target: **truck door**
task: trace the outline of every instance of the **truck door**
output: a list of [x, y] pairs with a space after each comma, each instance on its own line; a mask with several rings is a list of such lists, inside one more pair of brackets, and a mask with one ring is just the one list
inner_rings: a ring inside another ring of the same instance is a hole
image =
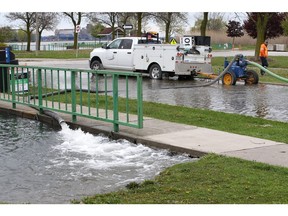
[[117, 61], [118, 69], [129, 70], [131, 70], [133, 67], [133, 53], [132, 49], [133, 39], [122, 39], [120, 45], [119, 44], [119, 48], [117, 51]]
[[121, 39], [116, 39], [106, 47], [105, 56], [103, 60], [102, 61], [104, 68], [115, 68], [117, 67], [117, 63], [118, 49], [121, 42]]

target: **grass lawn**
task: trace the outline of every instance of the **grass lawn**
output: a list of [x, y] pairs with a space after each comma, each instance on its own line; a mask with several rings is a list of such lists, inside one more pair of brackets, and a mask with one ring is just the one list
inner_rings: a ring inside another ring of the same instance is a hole
[[74, 200], [73, 203], [100, 204], [195, 204], [271, 204], [288, 203], [288, 181], [288, 169], [252, 162], [210, 154], [195, 162], [186, 163], [175, 165], [163, 171], [154, 179], [145, 181], [141, 183], [131, 183], [127, 185], [125, 189], [119, 191], [106, 194], [99, 194], [90, 197], [86, 197], [81, 200]]

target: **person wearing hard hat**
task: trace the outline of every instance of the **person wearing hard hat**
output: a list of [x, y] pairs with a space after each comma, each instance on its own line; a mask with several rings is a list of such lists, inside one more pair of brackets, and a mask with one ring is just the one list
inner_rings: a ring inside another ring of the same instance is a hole
[[[260, 52], [259, 55], [262, 65], [264, 68], [268, 67], [268, 63], [267, 59], [268, 55], [268, 41], [265, 41], [265, 42], [261, 44], [260, 48]], [[263, 75], [265, 74], [265, 71], [262, 70], [260, 71], [262, 76]]]

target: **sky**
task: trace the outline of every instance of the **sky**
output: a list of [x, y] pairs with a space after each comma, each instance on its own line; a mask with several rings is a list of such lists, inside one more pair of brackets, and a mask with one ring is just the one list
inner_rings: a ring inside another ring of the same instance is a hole
[[105, 12], [112, 11], [125, 12], [129, 11], [154, 12], [168, 12], [166, 11], [177, 12], [182, 11], [189, 12], [236, 12], [257, 12], [261, 11], [270, 12], [288, 12], [287, 0], [273, 0], [273, 2], [268, 2], [256, 0], [255, 1], [247, 0], [236, 1], [226, 0], [207, 0], [203, 1], [195, 0], [170, 1], [156, 0], [147, 0], [143, 1], [129, 0], [112, 0], [106, 1], [84, 0], [80, 1], [62, 0], [51, 0], [47, 1], [31, 0], [13, 0], [13, 3], [8, 1], [1, 5], [0, 12], [5, 12], [26, 11], [30, 12], [34, 11], [43, 12], [52, 12], [56, 11], [59, 12], [68, 11]]
[[195, 0], [170, 1], [156, 0], [147, 0], [143, 1], [129, 0], [113, 0], [105, 1], [85, 0], [81, 1], [61, 0], [51, 0], [47, 1], [31, 0], [13, 0], [13, 4], [8, 1], [1, 5], [0, 12], [26, 11], [30, 12], [36, 10], [40, 12], [49, 12], [56, 11], [60, 12], [65, 11], [87, 11], [91, 12], [116, 11], [120, 12], [129, 11], [157, 12], [161, 11], [165, 12], [169, 11], [174, 12], [182, 11], [193, 12], [202, 12], [206, 11], [210, 12], [243, 12], [241, 11], [254, 12], [264, 11], [269, 12], [287, 12], [288, 8], [285, 0], [274, 0], [273, 3], [269, 2], [262, 2], [258, 0], [253, 1], [249, 0], [234, 1], [228, 0], [207, 0], [203, 1]]
[[[189, 12], [189, 26], [194, 26], [195, 19], [195, 15], [204, 12], [230, 12], [230, 16], [236, 12], [257, 12], [261, 11], [270, 12], [288, 12], [288, 6], [283, 5], [287, 5], [286, 0], [274, 0], [272, 4], [263, 4], [258, 0], [254, 1], [248, 0], [242, 0], [236, 3], [230, 0], [205, 0], [203, 5], [201, 1], [195, 0], [170, 1], [156, 0], [147, 0], [143, 1], [131, 0], [108, 0], [110, 2], [90, 0], [76, 1], [60, 0], [49, 0], [49, 4], [44, 1], [40, 1], [44, 3], [39, 4], [40, 0], [13, 0], [13, 4], [2, 4], [0, 10], [0, 27], [9, 25], [13, 28], [17, 28], [17, 22], [10, 24], [5, 17], [4, 14], [10, 12], [56, 12], [71, 11], [94, 12], [109, 12], [113, 11], [120, 12], [135, 12], [139, 11], [144, 12]], [[71, 28], [74, 26], [66, 19], [62, 19], [56, 29]], [[159, 31], [155, 25], [151, 22], [149, 30]], [[54, 34], [54, 31], [44, 32], [43, 36]], [[80, 27], [85, 27], [87, 23], [83, 21]]]
[[[9, 22], [5, 16], [6, 12], [5, 13], [0, 11], [0, 27], [10, 25], [11, 28], [18, 28], [19, 24], [19, 22], [13, 22], [9, 24]], [[70, 20], [66, 18], [62, 18], [60, 22], [57, 26], [56, 28], [59, 29], [72, 29], [73, 27], [73, 25]], [[189, 13], [189, 26], [194, 26], [195, 18], [196, 15], [201, 13]], [[147, 30], [154, 31], [159, 31], [159, 29], [154, 23], [150, 23], [147, 28]], [[42, 35], [43, 36], [53, 35], [54, 33], [54, 31], [44, 31]], [[88, 22], [87, 20], [83, 20], [81, 23], [81, 28], [85, 28]]]

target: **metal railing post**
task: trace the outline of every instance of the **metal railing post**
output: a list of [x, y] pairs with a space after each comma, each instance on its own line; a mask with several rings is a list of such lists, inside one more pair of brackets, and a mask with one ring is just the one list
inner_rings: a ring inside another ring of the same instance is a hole
[[142, 83], [142, 76], [138, 75], [137, 78], [137, 110], [138, 122], [138, 126], [139, 128], [143, 128], [143, 100]]
[[[10, 82], [6, 82], [8, 83], [7, 84], [9, 83], [10, 84], [10, 87], [6, 89], [10, 89], [11, 86], [12, 96], [12, 105], [13, 109], [16, 109], [16, 100], [15, 85], [15, 67], [11, 67], [11, 77]], [[7, 67], [7, 71], [8, 73], [8, 69]], [[10, 76], [8, 76], [7, 79], [9, 79], [8, 77]]]
[[71, 95], [72, 99], [71, 97], [72, 103], [72, 122], [76, 122], [77, 121], [76, 114], [76, 71], [71, 71]]
[[118, 106], [118, 81], [119, 75], [117, 74], [113, 74], [113, 118], [114, 132], [119, 132], [119, 115], [118, 111], [119, 113]]
[[42, 74], [41, 69], [38, 69], [37, 71], [38, 91], [38, 103], [39, 111], [42, 115], [43, 113], [43, 106], [42, 91]]

